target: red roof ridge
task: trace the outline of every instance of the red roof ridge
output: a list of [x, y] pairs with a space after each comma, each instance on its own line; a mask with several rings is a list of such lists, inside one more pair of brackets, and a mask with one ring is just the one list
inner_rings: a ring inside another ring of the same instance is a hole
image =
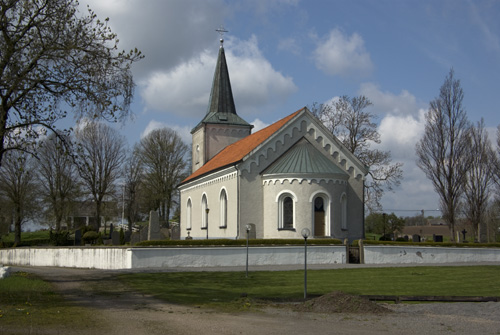
[[181, 182], [181, 185], [185, 183], [193, 180], [201, 176], [222, 168], [228, 166], [232, 165], [240, 161], [277, 131], [298, 114], [306, 108], [303, 108], [266, 127], [228, 146], [221, 151], [210, 160], [197, 170]]

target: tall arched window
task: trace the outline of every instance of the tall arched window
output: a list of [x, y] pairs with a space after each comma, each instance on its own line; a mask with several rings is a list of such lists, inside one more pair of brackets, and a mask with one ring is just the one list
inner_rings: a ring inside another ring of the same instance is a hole
[[279, 219], [278, 228], [285, 230], [294, 230], [294, 200], [291, 194], [282, 194], [279, 199]]
[[206, 210], [208, 207], [207, 198], [205, 194], [204, 193], [202, 197], [201, 210], [201, 219], [202, 217], [201, 224], [201, 229], [207, 229], [207, 219], [208, 213], [207, 215]]
[[227, 226], [227, 194], [225, 189], [222, 189], [221, 193], [220, 194], [220, 228], [226, 228]]
[[341, 229], [346, 230], [347, 230], [347, 197], [345, 193], [341, 195]]
[[187, 205], [186, 218], [186, 228], [187, 230], [191, 230], [192, 226], [192, 204], [191, 199], [188, 199]]

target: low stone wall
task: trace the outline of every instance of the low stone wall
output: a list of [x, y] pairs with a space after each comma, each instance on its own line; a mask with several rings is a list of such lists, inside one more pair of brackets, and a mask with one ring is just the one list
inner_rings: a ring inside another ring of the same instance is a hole
[[[75, 247], [45, 248], [40, 247], [36, 248], [0, 249], [0, 264], [28, 266], [49, 266], [64, 267], [110, 269], [159, 268], [190, 267], [217, 267], [244, 266], [246, 262], [246, 247], [209, 247], [199, 248], [195, 247], [175, 248], [127, 248], [105, 247]], [[249, 265], [253, 266], [264, 265], [289, 265], [304, 264], [304, 247], [298, 246], [288, 246], [286, 247], [249, 247]], [[345, 263], [346, 257], [346, 246], [308, 246], [308, 264], [336, 264]]]
[[[29, 248], [0, 249], [0, 264], [9, 265], [32, 266], [44, 266], [109, 269], [160, 268], [193, 267], [217, 267], [246, 266], [246, 247], [181, 247], [153, 248], [99, 247], [37, 247]], [[484, 248], [471, 248], [402, 246], [364, 245], [363, 255], [365, 264], [397, 264], [487, 262], [500, 262], [500, 249]], [[261, 247], [251, 246], [249, 250], [249, 266], [296, 265], [304, 263], [304, 246]], [[346, 264], [346, 246], [308, 246], [307, 264]]]
[[85, 268], [108, 269], [126, 269], [131, 268], [129, 252], [127, 248], [89, 247], [34, 247], [32, 248], [22, 248], [0, 249], [0, 264], [8, 265], [31, 266], [45, 266], [64, 267]]
[[465, 248], [447, 247], [435, 247], [403, 246], [369, 245], [364, 245], [364, 264], [395, 264], [428, 263], [456, 263], [479, 262], [500, 262], [500, 249], [490, 248], [477, 248], [469, 247]]

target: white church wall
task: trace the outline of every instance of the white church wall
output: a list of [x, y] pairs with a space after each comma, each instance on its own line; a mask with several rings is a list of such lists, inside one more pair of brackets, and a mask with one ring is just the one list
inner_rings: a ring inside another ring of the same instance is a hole
[[[235, 239], [238, 233], [237, 192], [238, 194], [237, 179], [237, 171], [233, 168], [229, 168], [224, 170], [200, 179], [186, 185], [181, 188], [181, 205], [184, 207], [182, 212], [180, 229], [181, 233], [181, 239], [185, 239], [188, 235], [195, 239], [203, 239], [207, 238], [207, 230], [209, 239], [224, 238]], [[220, 196], [223, 189], [227, 195], [227, 223], [226, 227], [221, 227], [221, 207]], [[202, 222], [204, 213], [202, 207], [202, 199], [204, 195], [206, 197], [209, 210], [208, 219], [208, 229], [203, 229], [202, 228]], [[191, 217], [191, 229], [188, 231], [188, 217], [186, 208], [189, 199], [191, 199], [192, 208]]]

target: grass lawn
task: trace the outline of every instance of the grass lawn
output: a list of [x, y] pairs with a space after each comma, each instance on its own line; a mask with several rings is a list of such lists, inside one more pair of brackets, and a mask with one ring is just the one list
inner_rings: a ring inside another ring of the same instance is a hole
[[16, 330], [26, 330], [26, 332], [43, 327], [54, 327], [57, 329], [73, 327], [84, 329], [88, 328], [88, 321], [91, 317], [90, 310], [75, 305], [66, 301], [58, 294], [54, 293], [50, 284], [30, 274], [22, 272], [18, 272], [13, 274], [9, 277], [0, 280], [0, 333]]
[[[308, 270], [308, 295], [317, 296], [333, 291], [364, 295], [437, 295], [460, 296], [500, 296], [500, 266], [473, 266], [469, 267], [418, 267], [312, 270]], [[248, 279], [243, 272], [202, 272], [182, 273], [126, 274], [119, 277], [122, 282], [142, 292], [153, 295], [168, 302], [193, 305], [218, 305], [240, 303], [242, 294], [254, 299], [296, 301], [303, 299], [304, 281], [304, 271], [289, 271], [287, 272], [250, 272]]]

